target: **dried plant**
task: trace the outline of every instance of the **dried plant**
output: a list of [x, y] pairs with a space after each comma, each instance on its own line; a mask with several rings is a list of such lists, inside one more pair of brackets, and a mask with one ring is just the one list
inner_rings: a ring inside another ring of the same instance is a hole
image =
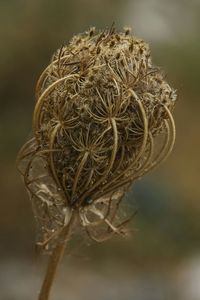
[[47, 300], [57, 264], [64, 250], [65, 243], [75, 222], [79, 222], [83, 226], [90, 237], [97, 241], [102, 241], [116, 234], [122, 235], [126, 233], [125, 226], [129, 219], [120, 221], [118, 213], [121, 201], [127, 189], [133, 182], [154, 168], [167, 157], [173, 148], [175, 137], [175, 128], [173, 118], [171, 114], [175, 104], [176, 94], [164, 80], [162, 72], [152, 64], [149, 47], [144, 41], [130, 34], [130, 29], [126, 28], [123, 32], [116, 32], [113, 26], [108, 30], [97, 32], [93, 27], [88, 32], [74, 36], [69, 45], [62, 46], [53, 56], [51, 62], [39, 78], [36, 89], [36, 102], [33, 117], [33, 138], [24, 145], [19, 154], [18, 159], [19, 170], [23, 176], [26, 188], [29, 192], [39, 232], [37, 245], [43, 249], [51, 252], [49, 266], [39, 299]]

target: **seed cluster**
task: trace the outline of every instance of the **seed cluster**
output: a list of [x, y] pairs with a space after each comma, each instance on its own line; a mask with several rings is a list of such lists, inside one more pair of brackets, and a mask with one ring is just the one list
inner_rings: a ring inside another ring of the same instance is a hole
[[[71, 211], [76, 209], [80, 221], [90, 236], [96, 240], [103, 240], [109, 237], [114, 233], [123, 233], [124, 222], [118, 222], [117, 214], [122, 197], [130, 184], [152, 169], [168, 156], [172, 149], [175, 137], [175, 130], [174, 123], [171, 113], [175, 105], [176, 93], [166, 82], [161, 71], [152, 64], [149, 47], [144, 41], [130, 34], [130, 29], [126, 28], [123, 32], [117, 32], [113, 27], [109, 30], [97, 31], [93, 27], [87, 32], [73, 37], [69, 44], [61, 47], [53, 56], [51, 62], [41, 75], [38, 81], [36, 89], [36, 103], [33, 118], [33, 132], [34, 136], [22, 149], [19, 154], [20, 170], [24, 178], [26, 186], [31, 195], [35, 215], [40, 225], [41, 239], [40, 244], [45, 247], [54, 245], [61, 237], [62, 228], [66, 225]], [[102, 225], [104, 232], [102, 236], [95, 228]]]

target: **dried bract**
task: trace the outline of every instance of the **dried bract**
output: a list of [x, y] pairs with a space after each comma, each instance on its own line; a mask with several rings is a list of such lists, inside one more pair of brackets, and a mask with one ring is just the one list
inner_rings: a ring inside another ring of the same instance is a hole
[[[44, 247], [53, 246], [62, 238], [62, 230], [67, 224], [72, 212], [76, 211], [80, 222], [92, 238], [99, 241], [103, 240], [116, 233], [123, 234], [125, 221], [120, 223], [117, 216], [119, 206], [125, 192], [131, 183], [151, 170], [167, 157], [171, 151], [175, 140], [175, 130], [174, 123], [171, 113], [175, 105], [176, 93], [166, 82], [160, 69], [152, 64], [149, 47], [144, 41], [130, 34], [130, 29], [126, 28], [124, 32], [117, 32], [113, 27], [109, 30], [97, 31], [93, 27], [87, 32], [73, 37], [69, 44], [61, 47], [53, 56], [51, 62], [39, 78], [36, 89], [36, 101], [33, 119], [33, 138], [24, 145], [19, 155], [19, 168], [24, 178], [25, 184], [30, 193], [35, 216], [39, 224], [40, 234], [38, 244]], [[103, 232], [97, 230], [94, 228], [103, 228]]]

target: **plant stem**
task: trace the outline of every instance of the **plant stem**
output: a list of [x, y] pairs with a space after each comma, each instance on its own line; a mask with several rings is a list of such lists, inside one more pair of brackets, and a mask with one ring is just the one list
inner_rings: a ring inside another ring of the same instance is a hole
[[38, 300], [48, 300], [53, 282], [55, 277], [57, 268], [59, 263], [63, 256], [67, 240], [69, 239], [70, 234], [75, 218], [75, 213], [72, 213], [72, 214], [71, 218], [69, 222], [63, 229], [61, 234], [62, 236], [62, 241], [56, 245], [50, 257], [49, 258], [47, 269], [43, 283], [40, 292]]

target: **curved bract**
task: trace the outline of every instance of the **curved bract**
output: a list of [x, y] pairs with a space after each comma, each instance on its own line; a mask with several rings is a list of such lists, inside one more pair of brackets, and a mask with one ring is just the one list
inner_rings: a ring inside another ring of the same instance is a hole
[[85, 228], [90, 237], [98, 241], [104, 240], [116, 233], [125, 234], [124, 227], [128, 220], [118, 222], [118, 213], [121, 201], [125, 192], [132, 182], [151, 170], [167, 157], [173, 148], [175, 137], [175, 128], [172, 113], [176, 98], [176, 92], [165, 82], [161, 71], [152, 64], [149, 47], [144, 41], [130, 34], [129, 29], [122, 32], [116, 32], [112, 30], [97, 31], [93, 28], [87, 32], [73, 37], [69, 44], [59, 49], [53, 56], [51, 62], [39, 78], [36, 89], [36, 103], [33, 118], [33, 138], [24, 145], [19, 154], [19, 168], [31, 197], [35, 216], [39, 225], [39, 245], [46, 247], [55, 245], [61, 237], [60, 233], [67, 223], [72, 210], [77, 212], [80, 222]]

